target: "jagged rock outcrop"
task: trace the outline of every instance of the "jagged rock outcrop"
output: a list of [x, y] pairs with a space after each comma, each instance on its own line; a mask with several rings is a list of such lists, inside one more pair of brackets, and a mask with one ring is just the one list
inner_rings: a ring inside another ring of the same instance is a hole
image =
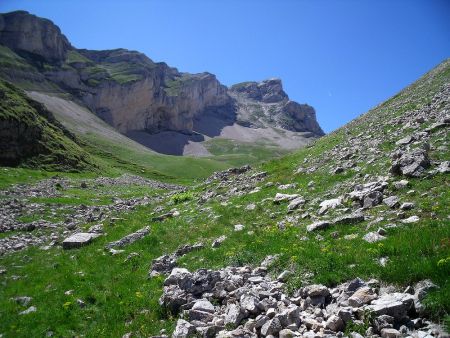
[[261, 101], [265, 103], [272, 103], [281, 101], [288, 98], [287, 94], [283, 91], [281, 80], [274, 78], [258, 82], [246, 82], [239, 84], [233, 85], [231, 88], [232, 91], [239, 93], [246, 97], [257, 101]]
[[[11, 63], [6, 66], [0, 64], [0, 73], [14, 83], [27, 83], [38, 90], [45, 85], [50, 86], [56, 85], [64, 92], [68, 92], [82, 102], [100, 117], [124, 134], [134, 130], [142, 130], [152, 133], [169, 130], [191, 133], [194, 129], [194, 121], [206, 115], [252, 127], [277, 127], [292, 131], [310, 132], [312, 136], [322, 136], [323, 132], [318, 124], [312, 107], [291, 101], [283, 90], [280, 79], [271, 79], [259, 83], [251, 82], [234, 86], [230, 89], [220, 83], [214, 75], [209, 73], [192, 74], [180, 72], [164, 63], [156, 63], [142, 53], [121, 49], [98, 51], [73, 48], [57, 26], [48, 20], [39, 18], [24, 11], [0, 14], [0, 43], [26, 59], [27, 72]], [[20, 63], [25, 62], [17, 56]], [[44, 67], [47, 63], [51, 67]]]
[[299, 132], [310, 132], [315, 136], [321, 136], [325, 134], [316, 120], [316, 114], [314, 108], [306, 104], [300, 104], [294, 101], [289, 100], [288, 96], [283, 89], [281, 79], [271, 79], [260, 82], [246, 82], [234, 85], [229, 89], [229, 93], [237, 101], [237, 117], [238, 123], [254, 127], [262, 127], [273, 126], [292, 131]]

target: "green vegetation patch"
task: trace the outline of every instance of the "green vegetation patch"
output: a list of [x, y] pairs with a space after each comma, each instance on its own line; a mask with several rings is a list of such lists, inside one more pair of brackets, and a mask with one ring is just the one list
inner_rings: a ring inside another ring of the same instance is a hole
[[0, 123], [7, 129], [11, 130], [11, 134], [3, 133], [2, 138], [3, 146], [6, 146], [8, 151], [0, 155], [1, 161], [4, 165], [20, 165], [34, 168], [39, 167], [51, 170], [73, 171], [87, 169], [93, 167], [89, 154], [77, 143], [77, 139], [60, 124], [44, 106], [28, 98], [24, 92], [6, 81], [0, 81]]

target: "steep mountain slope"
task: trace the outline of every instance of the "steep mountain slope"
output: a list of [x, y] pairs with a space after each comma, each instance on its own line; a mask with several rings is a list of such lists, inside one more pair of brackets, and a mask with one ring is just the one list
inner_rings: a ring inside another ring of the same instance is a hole
[[41, 166], [48, 169], [59, 170], [83, 170], [94, 169], [93, 159], [89, 155], [79, 144], [79, 140], [56, 120], [54, 116], [42, 105], [28, 98], [24, 92], [7, 82], [0, 80], [0, 165], [7, 166], [13, 166], [21, 164], [27, 166], [37, 167]]
[[50, 93], [66, 93], [116, 129], [146, 146], [163, 153], [177, 155], [187, 154], [201, 156], [212, 155], [208, 150], [212, 138], [232, 139], [245, 150], [251, 144], [242, 131], [243, 127], [260, 140], [260, 147], [268, 147], [274, 151], [301, 147], [313, 139], [324, 134], [317, 122], [314, 108], [288, 100], [279, 80], [269, 80], [261, 82], [235, 86], [229, 89], [220, 83], [212, 73], [193, 74], [183, 73], [163, 63], [156, 63], [141, 53], [122, 49], [99, 51], [77, 49], [70, 45], [67, 39], [53, 23], [22, 11], [0, 14], [0, 75], [25, 89]]
[[[450, 291], [449, 160], [450, 60], [447, 60], [402, 92], [345, 126], [295, 153], [254, 168], [243, 167], [217, 173], [202, 183], [183, 191], [178, 187], [161, 185], [136, 177], [77, 179], [52, 178], [32, 185], [11, 186], [3, 193], [2, 218], [7, 220], [1, 234], [0, 278], [3, 284], [0, 290], [0, 332], [8, 336], [39, 336], [44, 334], [59, 336], [166, 336], [175, 331], [174, 337], [196, 336], [247, 337], [270, 336], [337, 337], [447, 337], [440, 326], [430, 321], [449, 325]], [[82, 230], [91, 241], [82, 247], [66, 251], [61, 245], [62, 239]], [[15, 174], [13, 169], [0, 173], [9, 180]]]

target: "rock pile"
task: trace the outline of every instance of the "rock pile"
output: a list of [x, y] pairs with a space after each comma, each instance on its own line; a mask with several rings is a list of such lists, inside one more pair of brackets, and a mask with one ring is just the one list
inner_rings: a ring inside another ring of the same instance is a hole
[[[201, 269], [193, 273], [183, 268], [174, 268], [164, 283], [164, 291], [159, 303], [172, 313], [180, 315], [173, 337], [179, 338], [197, 336], [210, 337], [342, 337], [347, 326], [363, 328], [365, 336], [399, 337], [403, 336], [420, 337], [431, 336], [445, 336], [440, 327], [420, 317], [425, 314], [421, 300], [435, 285], [429, 281], [424, 281], [402, 292], [392, 292], [390, 288], [381, 288], [377, 280], [364, 281], [358, 278], [333, 288], [328, 288], [322, 285], [309, 285], [299, 289], [291, 296], [284, 291], [283, 277], [273, 281], [268, 275], [266, 267], [229, 267], [216, 271]], [[353, 333], [351, 337], [362, 337], [357, 333]]]

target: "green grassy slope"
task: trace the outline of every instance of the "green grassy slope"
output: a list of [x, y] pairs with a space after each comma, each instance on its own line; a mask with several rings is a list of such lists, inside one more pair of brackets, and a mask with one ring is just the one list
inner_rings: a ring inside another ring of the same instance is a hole
[[53, 170], [73, 171], [82, 170], [90, 170], [95, 167], [91, 158], [87, 152], [83, 150], [78, 140], [59, 123], [54, 119], [53, 115], [38, 103], [28, 98], [24, 92], [8, 82], [0, 80], [0, 122], [4, 127], [8, 126], [23, 131], [19, 138], [13, 142], [10, 137], [6, 137], [8, 131], [4, 129], [2, 137], [3, 146], [10, 147], [16, 146], [18, 154], [11, 157], [2, 154], [1, 158], [4, 164], [19, 164], [23, 166]]
[[[44, 252], [36, 247], [0, 258], [0, 265], [8, 271], [0, 277], [3, 286], [0, 290], [0, 333], [16, 337], [42, 336], [51, 330], [56, 336], [119, 337], [128, 332], [140, 337], [158, 334], [161, 329], [172, 330], [176, 319], [167, 314], [158, 304], [163, 278], [146, 279], [151, 260], [173, 251], [181, 245], [203, 241], [207, 248], [185, 255], [178, 264], [189, 269], [206, 268], [220, 268], [227, 265], [258, 264], [267, 254], [281, 254], [280, 260], [270, 271], [275, 275], [286, 268], [292, 271], [287, 290], [293, 290], [305, 283], [316, 282], [331, 285], [356, 277], [374, 278], [403, 287], [426, 278], [432, 279], [440, 287], [426, 299], [431, 318], [438, 321], [448, 320], [450, 311], [450, 226], [448, 220], [448, 207], [450, 199], [448, 174], [438, 174], [421, 178], [408, 178], [408, 187], [395, 189], [392, 182], [403, 177], [388, 179], [390, 193], [398, 196], [402, 202], [415, 202], [416, 208], [404, 212], [404, 217], [419, 215], [418, 223], [403, 224], [396, 213], [383, 204], [365, 211], [369, 219], [356, 225], [344, 224], [309, 234], [305, 228], [313, 220], [301, 217], [304, 213], [317, 214], [319, 201], [348, 193], [356, 183], [368, 182], [389, 174], [390, 156], [397, 140], [412, 133], [414, 129], [392, 122], [397, 118], [427, 106], [437, 92], [450, 83], [450, 62], [446, 61], [410, 87], [339, 130], [318, 140], [311, 146], [277, 160], [266, 162], [247, 175], [262, 170], [267, 171], [268, 177], [256, 185], [261, 189], [256, 193], [228, 196], [230, 188], [215, 182], [194, 187], [183, 199], [166, 196], [162, 200], [120, 215], [121, 219], [113, 225], [108, 221], [103, 222], [107, 234], [88, 246], [74, 251], [64, 251], [58, 246]], [[151, 225], [151, 235], [125, 248], [124, 254], [112, 256], [103, 250], [104, 244], [147, 225]], [[339, 174], [329, 174], [339, 162], [337, 155], [352, 149], [353, 141], [365, 137], [365, 141], [380, 139], [371, 149], [355, 150], [356, 166]], [[430, 133], [431, 159], [437, 161], [450, 160], [448, 133], [440, 129]], [[298, 193], [305, 197], [307, 205], [287, 215], [286, 204], [273, 204], [272, 199], [277, 192]], [[17, 315], [26, 308], [15, 303], [9, 298], [24, 295], [33, 297], [32, 305], [37, 307], [37, 312], [24, 316]], [[161, 222], [151, 222], [151, 214], [157, 206], [161, 208], [156, 214], [163, 213], [175, 207], [180, 211], [180, 216]], [[387, 229], [386, 239], [377, 243], [366, 243], [361, 237], [369, 231], [376, 231], [379, 226]], [[70, 198], [57, 201], [61, 204], [76, 204], [77, 191], [62, 191]], [[215, 191], [220, 198], [211, 198], [199, 207], [198, 198], [210, 190]], [[212, 240], [223, 234], [229, 236], [220, 248], [212, 249], [210, 245]], [[83, 191], [81, 202], [98, 196], [98, 190]], [[276, 186], [295, 182], [298, 187], [280, 191]], [[41, 198], [38, 202], [50, 208], [56, 200]], [[233, 232], [234, 224], [244, 224], [245, 231]], [[307, 169], [315, 167], [315, 171], [294, 174], [299, 167]], [[388, 256], [387, 265], [381, 266], [377, 261]], [[432, 122], [423, 122], [418, 129], [423, 131]], [[140, 254], [130, 260], [125, 259], [132, 251]], [[151, 191], [136, 191], [136, 195], [155, 194]], [[84, 300], [86, 307], [77, 306], [77, 298]], [[252, 180], [245, 177], [239, 187]], [[333, 211], [321, 218], [333, 218]], [[390, 223], [398, 224], [396, 228], [385, 227]], [[253, 211], [245, 208], [251, 204], [255, 204]], [[64, 293], [73, 290], [68, 296]]]

